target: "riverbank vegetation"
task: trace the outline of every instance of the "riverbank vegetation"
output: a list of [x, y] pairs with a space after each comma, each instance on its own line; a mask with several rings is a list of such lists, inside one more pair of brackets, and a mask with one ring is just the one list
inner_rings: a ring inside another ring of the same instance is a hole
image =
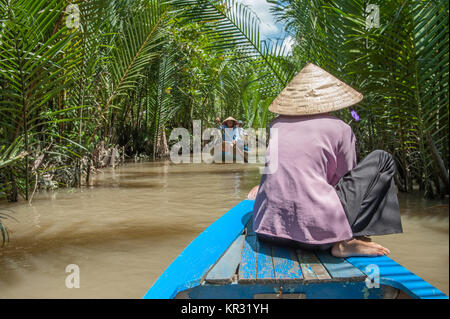
[[[232, 116], [242, 119], [247, 127], [266, 127], [273, 116], [266, 108], [294, 75], [309, 61], [326, 69], [364, 94], [364, 100], [355, 107], [362, 120], [351, 124], [357, 136], [359, 159], [376, 147], [394, 154], [398, 169], [396, 182], [400, 190], [409, 192], [416, 183], [428, 198], [448, 194], [449, 131], [448, 110], [449, 103], [448, 76], [448, 1], [391, 0], [371, 1], [379, 7], [380, 26], [367, 27], [366, 0], [345, 1], [270, 0], [274, 14], [295, 41], [291, 53], [282, 44], [282, 39], [261, 39], [258, 16], [237, 0], [90, 0], [86, 1], [36, 0], [0, 0], [0, 196], [10, 201], [30, 200], [37, 189], [89, 185], [94, 169], [107, 165], [115, 165], [129, 157], [142, 156], [155, 158], [168, 155], [167, 136], [174, 127], [191, 128], [193, 120], [200, 119], [204, 126], [212, 127], [217, 116]], [[352, 119], [347, 109], [335, 113], [348, 123]]]

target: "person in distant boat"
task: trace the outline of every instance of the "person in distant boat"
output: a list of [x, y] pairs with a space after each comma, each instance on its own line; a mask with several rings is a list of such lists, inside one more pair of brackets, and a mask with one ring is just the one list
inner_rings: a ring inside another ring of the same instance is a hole
[[230, 143], [235, 144], [235, 126], [237, 122], [233, 117], [227, 117], [218, 128], [222, 130], [222, 136], [224, 141]]
[[245, 138], [247, 134], [246, 133], [243, 127], [243, 122], [240, 120], [238, 120], [234, 128], [234, 136], [236, 143], [242, 143], [244, 151], [248, 151], [248, 147], [249, 146], [245, 145]]
[[[356, 139], [351, 127], [340, 119], [329, 114], [331, 111], [346, 108], [361, 101], [364, 96], [314, 64], [308, 63], [271, 104], [269, 110], [280, 115], [270, 123], [270, 128], [278, 130], [278, 168], [271, 174], [263, 175], [259, 186], [255, 186], [248, 194], [248, 199], [255, 199], [253, 214], [253, 228], [259, 238], [276, 244], [282, 244], [310, 250], [331, 250], [331, 254], [338, 257], [359, 256], [375, 256], [386, 255], [390, 253], [388, 249], [372, 241], [368, 236], [401, 233], [402, 229], [398, 199], [393, 178], [396, 168], [392, 154], [382, 150], [374, 150], [357, 164], [355, 145]], [[271, 143], [267, 149], [270, 154]]]
[[227, 117], [224, 121], [220, 122], [220, 118], [216, 118], [216, 123], [218, 124], [218, 128], [221, 130], [223, 143], [222, 144], [222, 151], [225, 152], [233, 152], [233, 148], [236, 143], [235, 136], [235, 131], [234, 131], [237, 120], [232, 117]]
[[242, 126], [243, 122], [240, 120], [238, 120], [235, 125], [234, 128], [234, 132], [235, 140], [242, 140], [244, 136], [244, 130]]

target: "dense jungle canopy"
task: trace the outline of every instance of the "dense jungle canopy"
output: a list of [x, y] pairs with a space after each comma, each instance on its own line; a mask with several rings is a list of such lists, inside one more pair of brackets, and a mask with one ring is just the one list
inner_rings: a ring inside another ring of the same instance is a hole
[[355, 123], [347, 109], [335, 114], [351, 124], [358, 141], [357, 148], [359, 160], [373, 149], [383, 149], [393, 154], [397, 165], [396, 183], [399, 190], [409, 192], [416, 184], [428, 198], [448, 194], [449, 132], [449, 2], [445, 0], [374, 0], [369, 3], [379, 6], [379, 27], [367, 27], [368, 0], [270, 0], [273, 14], [295, 41], [291, 53], [282, 46], [282, 39], [261, 39], [259, 28], [260, 21], [255, 13], [237, 0], [98, 0], [74, 1], [52, 0], [0, 0], [0, 197], [14, 202], [21, 198], [30, 200], [36, 188], [78, 186], [86, 183], [92, 170], [103, 165], [97, 159], [98, 153], [111, 148], [127, 157], [144, 156], [155, 158], [166, 155], [167, 136], [174, 127], [192, 128], [192, 120], [202, 120], [203, 127], [214, 127], [214, 118], [231, 115], [244, 121], [244, 127], [265, 128], [274, 116], [267, 107], [295, 74], [309, 61], [327, 70], [365, 95], [363, 101], [354, 107], [362, 119]]

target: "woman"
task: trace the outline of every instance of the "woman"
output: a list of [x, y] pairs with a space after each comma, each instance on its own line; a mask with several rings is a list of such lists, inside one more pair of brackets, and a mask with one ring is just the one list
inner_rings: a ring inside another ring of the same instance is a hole
[[[232, 117], [228, 117], [223, 121], [221, 125], [218, 126], [219, 129], [222, 130], [223, 141], [234, 144], [235, 142], [235, 126], [237, 122], [237, 120]], [[220, 121], [218, 117], [215, 122]]]
[[232, 117], [230, 117], [226, 118], [221, 124], [219, 116], [218, 118], [217, 116], [216, 121], [218, 125], [218, 129], [220, 129], [222, 134], [222, 152], [229, 152], [233, 153], [234, 145], [236, 144], [235, 135], [235, 126], [237, 122], [237, 120]]
[[248, 147], [246, 141], [246, 137], [247, 133], [245, 131], [243, 127], [243, 122], [240, 120], [238, 120], [234, 128], [234, 138], [236, 142], [237, 143], [241, 143], [244, 151], [248, 151]]
[[234, 133], [235, 139], [236, 141], [241, 140], [243, 140], [244, 136], [244, 130], [242, 126], [243, 122], [240, 120], [238, 120], [234, 128]]
[[331, 250], [332, 254], [337, 257], [360, 256], [376, 256], [390, 254], [388, 249], [370, 240], [367, 236], [401, 233], [402, 229], [397, 196], [393, 178], [395, 171], [395, 164], [391, 155], [385, 151], [375, 150], [356, 165], [355, 137], [350, 126], [327, 112], [348, 107], [361, 101], [362, 95], [321, 68], [309, 63], [291, 82], [272, 103], [269, 110], [280, 115], [270, 124], [271, 129], [278, 129], [278, 169], [272, 174], [263, 175], [260, 184], [251, 190], [248, 197], [255, 200], [253, 215], [253, 228], [260, 239], [278, 244], [284, 244], [310, 250]]

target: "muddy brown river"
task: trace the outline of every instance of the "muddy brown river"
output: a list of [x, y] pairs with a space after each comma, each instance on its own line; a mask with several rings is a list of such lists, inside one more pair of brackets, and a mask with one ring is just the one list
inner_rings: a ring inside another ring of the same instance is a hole
[[[65, 189], [40, 193], [35, 197], [31, 205], [23, 202], [14, 204], [0, 203], [0, 208], [7, 209], [18, 221], [8, 220], [6, 224], [10, 232], [10, 242], [0, 249], [0, 298], [141, 298], [173, 259], [201, 232], [224, 213], [246, 197], [248, 190], [260, 181], [259, 165], [243, 164], [173, 164], [165, 162], [130, 163], [115, 169], [108, 168], [96, 174], [94, 187], [79, 189]], [[391, 249], [391, 257], [448, 295], [449, 291], [449, 237], [448, 200], [423, 200], [420, 194], [399, 194], [404, 233], [372, 238]], [[67, 265], [78, 265], [80, 282], [80, 288], [66, 288]]]

